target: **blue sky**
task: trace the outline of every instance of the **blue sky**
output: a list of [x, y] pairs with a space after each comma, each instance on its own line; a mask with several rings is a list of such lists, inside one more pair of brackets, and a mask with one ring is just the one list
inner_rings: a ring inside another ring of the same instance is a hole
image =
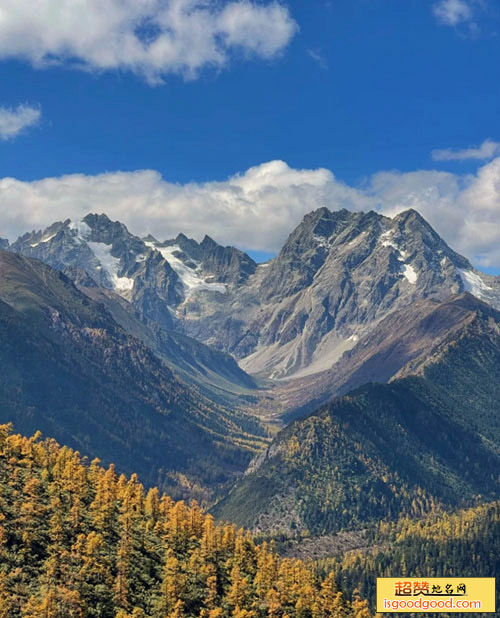
[[[0, 142], [1, 176], [28, 182], [80, 173], [87, 177], [120, 171], [155, 170], [166, 183], [207, 183], [222, 181], [270, 161], [283, 160], [291, 170], [330, 170], [336, 181], [383, 202], [381, 209], [389, 214], [398, 206], [388, 197], [387, 180], [381, 193], [379, 173], [388, 170], [414, 174], [430, 169], [451, 174], [437, 180], [424, 177], [418, 191], [438, 186], [438, 196], [460, 201], [473, 176], [478, 184], [480, 170], [496, 161], [496, 140], [500, 141], [499, 114], [500, 19], [496, 2], [484, 0], [313, 0], [282, 3], [289, 30], [266, 51], [247, 43], [227, 48], [225, 58], [215, 68], [202, 62], [191, 71], [168, 68], [160, 75], [124, 66], [103, 71], [101, 58], [81, 46], [54, 64], [38, 61], [13, 43], [14, 31], [0, 34], [0, 106], [13, 112], [19, 105], [32, 106], [41, 114], [36, 123]], [[465, 240], [457, 222], [448, 230], [445, 212], [431, 217], [432, 206], [421, 207], [445, 238], [485, 267], [494, 268], [500, 263], [494, 240], [486, 234], [483, 245]], [[478, 149], [472, 158], [432, 157], [432, 150], [478, 148], [488, 138], [494, 145], [482, 153]], [[247, 249], [273, 252], [284, 235], [262, 247], [252, 240]], [[52, 33], [50, 22], [29, 27], [39, 29]], [[405, 176], [397, 200], [406, 203], [400, 196], [411, 179]], [[468, 233], [478, 229], [478, 212]], [[23, 215], [22, 225], [39, 222]], [[286, 225], [303, 213], [295, 209]], [[364, 206], [351, 197], [354, 209]], [[245, 5], [272, 6], [265, 1]], [[491, 203], [482, 209], [491, 217]], [[84, 58], [85, 70], [78, 68]], [[390, 177], [391, 193], [395, 176]], [[318, 204], [311, 198], [311, 209]]]

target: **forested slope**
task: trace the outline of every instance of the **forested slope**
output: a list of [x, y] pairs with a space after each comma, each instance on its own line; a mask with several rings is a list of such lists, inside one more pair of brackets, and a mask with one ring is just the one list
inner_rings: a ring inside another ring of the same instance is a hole
[[[496, 501], [450, 514], [444, 513], [436, 514], [424, 520], [403, 519], [396, 522], [383, 522], [369, 531], [367, 541], [372, 549], [348, 552], [343, 558], [319, 561], [321, 569], [334, 571], [342, 588], [347, 591], [354, 585], [375, 604], [376, 577], [496, 577], [500, 572], [500, 502]], [[497, 608], [500, 607], [500, 596], [497, 588]]]
[[366, 603], [357, 596], [351, 604], [339, 591], [332, 576], [320, 579], [313, 568], [297, 560], [278, 558], [271, 546], [255, 544], [250, 535], [232, 525], [219, 526], [194, 503], [175, 502], [154, 488], [146, 492], [135, 476], [118, 476], [112, 466], [104, 470], [96, 460], [89, 464], [70, 448], [58, 446], [55, 441], [11, 435], [8, 426], [0, 426], [0, 618], [281, 618], [371, 618]]
[[246, 524], [264, 533], [306, 530], [318, 535], [361, 527], [381, 519], [396, 519], [401, 516], [421, 517], [436, 508], [450, 508], [473, 505], [478, 500], [497, 500], [500, 493], [500, 323], [499, 313], [482, 303], [466, 326], [437, 347], [427, 351], [404, 370], [390, 384], [368, 384], [334, 401], [306, 419], [291, 424], [278, 435], [265, 453], [258, 456], [244, 477], [214, 511], [217, 516]]

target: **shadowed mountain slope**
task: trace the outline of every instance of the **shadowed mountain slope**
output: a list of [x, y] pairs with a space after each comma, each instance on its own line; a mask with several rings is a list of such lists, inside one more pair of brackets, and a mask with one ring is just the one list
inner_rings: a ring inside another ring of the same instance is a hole
[[137, 471], [145, 482], [166, 487], [178, 495], [198, 497], [209, 500], [236, 474], [244, 468], [251, 457], [263, 444], [265, 432], [253, 418], [217, 405], [198, 390], [187, 386], [143, 343], [122, 329], [102, 304], [95, 302], [78, 290], [66, 276], [38, 261], [7, 252], [0, 252], [0, 357], [2, 369], [0, 380], [0, 422], [12, 421], [17, 429], [27, 433], [39, 429], [87, 455], [116, 463], [121, 471]]
[[208, 397], [219, 403], [239, 407], [244, 406], [255, 398], [256, 381], [241, 369], [233, 357], [223, 352], [216, 350], [178, 332], [165, 330], [155, 322], [147, 319], [126, 300], [111, 290], [95, 286], [77, 286], [89, 297], [105, 306], [115, 321], [130, 334], [142, 341], [161, 358], [165, 364], [188, 383], [196, 386]]

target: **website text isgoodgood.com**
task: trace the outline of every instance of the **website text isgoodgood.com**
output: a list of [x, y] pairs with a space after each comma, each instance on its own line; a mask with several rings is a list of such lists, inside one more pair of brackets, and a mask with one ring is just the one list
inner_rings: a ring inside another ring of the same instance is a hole
[[384, 599], [384, 608], [388, 610], [398, 611], [405, 610], [411, 611], [412, 609], [429, 610], [445, 610], [474, 609], [480, 611], [482, 606], [482, 602], [478, 600], [455, 599], [451, 597], [448, 599], [425, 599], [421, 598], [415, 599]]

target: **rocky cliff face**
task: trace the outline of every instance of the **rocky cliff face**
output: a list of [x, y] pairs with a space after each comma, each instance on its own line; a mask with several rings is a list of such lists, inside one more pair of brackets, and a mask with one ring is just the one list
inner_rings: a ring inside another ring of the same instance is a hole
[[179, 252], [180, 257], [191, 261], [191, 267], [200, 271], [207, 278], [211, 278], [214, 282], [231, 284], [232, 285], [244, 283], [250, 275], [254, 274], [257, 265], [247, 254], [233, 247], [223, 247], [206, 235], [199, 245], [195, 240], [187, 238], [184, 234], [179, 234], [175, 240], [171, 240], [161, 244], [156, 242], [157, 247], [174, 247]]
[[301, 378], [329, 370], [350, 350], [370, 337], [380, 321], [422, 299], [442, 301], [466, 290], [495, 307], [500, 307], [500, 284], [497, 278], [479, 272], [463, 257], [454, 252], [416, 211], [408, 210], [391, 219], [372, 212], [331, 211], [322, 208], [308, 214], [292, 233], [277, 257], [266, 264], [257, 265], [244, 253], [234, 248], [221, 246], [207, 236], [200, 244], [181, 234], [174, 239], [161, 242], [152, 237], [140, 239], [130, 234], [122, 224], [112, 222], [104, 215], [89, 215], [79, 223], [66, 222], [55, 224], [43, 232], [26, 235], [13, 244], [12, 250], [41, 259], [58, 268], [75, 268], [89, 276], [99, 285], [112, 289], [128, 300], [147, 317], [170, 329], [175, 329], [236, 357], [247, 372], [276, 379]]
[[267, 319], [260, 330], [260, 338], [254, 352], [242, 362], [248, 371], [270, 373], [276, 377], [300, 376], [327, 369], [358, 342], [382, 319], [392, 312], [410, 305], [418, 299], [431, 298], [441, 300], [472, 287], [485, 299], [498, 303], [498, 292], [488, 280], [477, 273], [466, 259], [453, 252], [422, 218], [414, 211], [408, 211], [390, 220], [375, 213], [330, 212], [323, 208], [307, 216], [290, 237], [280, 254], [269, 268], [260, 285], [260, 295], [268, 306]]
[[165, 259], [157, 252], [152, 250], [140, 239], [134, 236], [120, 223], [111, 221], [104, 215], [89, 215], [80, 222], [67, 221], [55, 223], [44, 231], [24, 235], [12, 245], [11, 250], [29, 257], [35, 257], [56, 268], [74, 276], [76, 270], [87, 275], [96, 285], [116, 291], [142, 311], [145, 316], [156, 321], [166, 327], [172, 327], [172, 320], [168, 306], [180, 301], [178, 276]]
[[467, 260], [453, 251], [416, 211], [409, 210], [392, 219], [374, 213], [331, 212], [323, 208], [309, 214], [291, 235], [278, 256], [268, 264], [260, 265], [246, 283], [231, 291], [223, 304], [212, 305], [209, 312], [186, 315], [184, 326], [195, 337], [218, 344], [236, 356], [246, 371], [272, 378], [302, 377], [327, 370], [340, 360], [343, 354], [364, 340], [380, 321], [392, 313], [410, 306], [418, 300], [429, 298], [441, 301], [466, 290], [496, 307], [500, 307], [500, 287], [496, 278], [477, 272]]

